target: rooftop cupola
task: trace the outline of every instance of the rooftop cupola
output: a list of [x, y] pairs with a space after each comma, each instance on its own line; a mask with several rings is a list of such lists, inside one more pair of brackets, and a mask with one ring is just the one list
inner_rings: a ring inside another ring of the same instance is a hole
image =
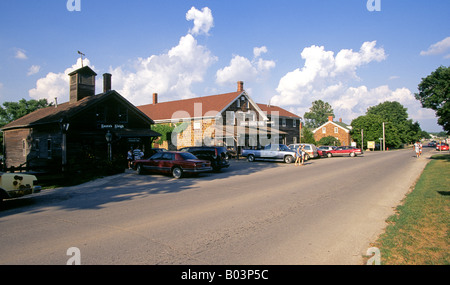
[[70, 77], [70, 98], [69, 103], [75, 103], [82, 99], [86, 97], [95, 95], [95, 78], [97, 74], [89, 67], [85, 66], [72, 72], [68, 74]]

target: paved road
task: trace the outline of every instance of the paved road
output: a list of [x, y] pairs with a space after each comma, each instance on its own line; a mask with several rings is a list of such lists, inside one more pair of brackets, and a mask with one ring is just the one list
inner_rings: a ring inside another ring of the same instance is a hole
[[336, 157], [308, 161], [306, 166], [296, 167], [282, 163], [233, 161], [232, 166], [221, 173], [209, 173], [196, 177], [177, 180], [161, 175], [140, 175], [130, 172], [90, 182], [81, 186], [47, 190], [36, 196], [7, 201], [6, 210], [0, 211], [0, 264], [65, 264], [70, 257], [66, 253], [69, 247], [78, 247], [81, 253], [81, 264], [312, 264], [360, 264], [369, 244], [385, 227], [385, 220], [404, 197], [427, 163], [431, 150], [426, 150], [424, 157], [416, 159], [411, 149], [397, 151], [365, 153], [362, 157]]

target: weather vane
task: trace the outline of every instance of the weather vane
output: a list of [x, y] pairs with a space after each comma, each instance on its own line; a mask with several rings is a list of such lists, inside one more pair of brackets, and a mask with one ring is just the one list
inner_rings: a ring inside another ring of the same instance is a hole
[[78, 51], [78, 55], [79, 53], [81, 57], [81, 65], [83, 68], [83, 56], [85, 56], [85, 54], [81, 53], [83, 52]]

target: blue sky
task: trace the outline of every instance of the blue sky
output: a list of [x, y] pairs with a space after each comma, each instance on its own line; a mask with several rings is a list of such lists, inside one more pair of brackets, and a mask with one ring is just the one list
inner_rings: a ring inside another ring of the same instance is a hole
[[385, 101], [398, 101], [407, 108], [411, 119], [420, 123], [422, 129], [433, 132], [442, 130], [431, 110], [421, 108], [414, 95], [421, 80], [441, 65], [450, 66], [450, 2], [446, 0], [381, 0], [368, 2], [381, 4], [381, 11], [368, 11], [366, 0], [283, 0], [233, 1], [216, 0], [200, 1], [176, 0], [162, 1], [140, 0], [121, 1], [115, 0], [79, 0], [81, 11], [69, 11], [66, 5], [77, 2], [69, 0], [13, 1], [0, 1], [0, 102], [46, 98], [52, 102], [56, 96], [59, 103], [68, 101], [68, 73], [80, 66], [78, 49], [86, 55], [84, 63], [92, 67], [97, 73], [97, 92], [101, 92], [101, 75], [106, 72], [112, 73], [112, 86], [135, 105], [151, 104], [152, 93], [159, 93], [159, 102], [236, 91], [236, 81], [244, 80], [244, 87], [256, 102], [279, 105], [301, 116], [310, 108], [313, 101], [318, 99], [331, 103], [336, 117], [348, 122], [365, 112], [367, 108]]

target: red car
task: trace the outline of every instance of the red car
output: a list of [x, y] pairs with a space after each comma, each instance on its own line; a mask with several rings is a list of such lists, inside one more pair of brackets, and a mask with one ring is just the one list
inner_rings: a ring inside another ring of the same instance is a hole
[[188, 152], [168, 151], [163, 152], [159, 152], [147, 159], [136, 160], [133, 165], [138, 174], [143, 174], [147, 172], [170, 174], [175, 178], [180, 178], [187, 174], [195, 174], [212, 170], [211, 163], [205, 160], [200, 160], [194, 155]]
[[356, 148], [351, 146], [341, 146], [331, 150], [327, 151], [327, 155], [329, 158], [335, 156], [345, 156], [347, 155], [351, 157], [354, 157], [362, 154], [362, 152], [360, 148]]
[[444, 151], [448, 151], [449, 149], [449, 144], [445, 143], [441, 143], [440, 145], [439, 142], [436, 146], [436, 150]]

